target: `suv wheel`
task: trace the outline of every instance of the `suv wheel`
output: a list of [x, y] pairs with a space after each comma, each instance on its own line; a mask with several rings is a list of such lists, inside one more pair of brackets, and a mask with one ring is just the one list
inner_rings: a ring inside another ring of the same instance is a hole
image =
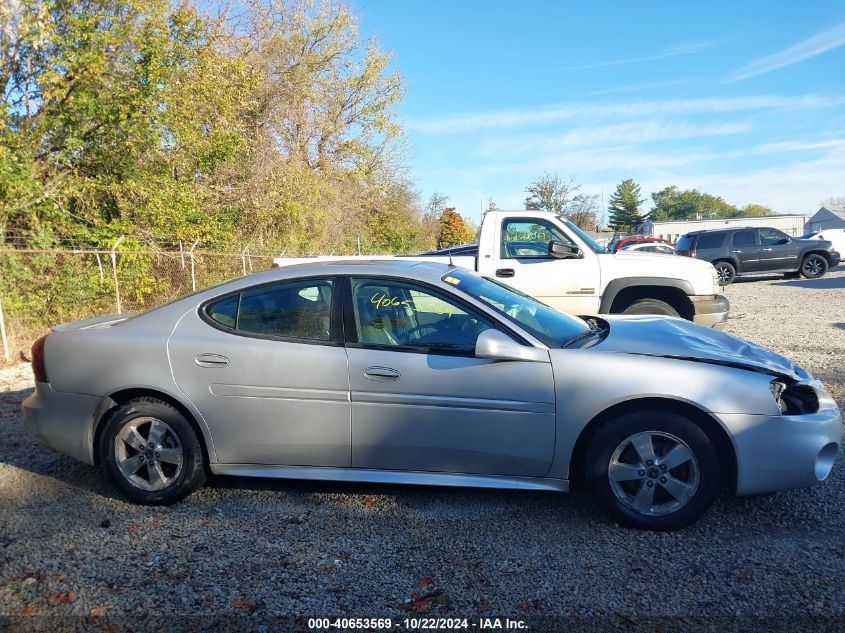
[[736, 268], [729, 262], [723, 261], [719, 261], [714, 264], [718, 277], [719, 284], [723, 286], [733, 283], [736, 277]]
[[810, 279], [822, 277], [828, 271], [828, 262], [823, 256], [816, 254], [810, 254], [803, 259], [800, 271], [803, 276]]
[[706, 433], [690, 419], [678, 414], [661, 411], [642, 411], [622, 415], [608, 422], [598, 431], [588, 447], [585, 457], [585, 479], [600, 505], [618, 521], [636, 528], [664, 531], [679, 529], [693, 523], [705, 513], [720, 492], [721, 472], [718, 453]]

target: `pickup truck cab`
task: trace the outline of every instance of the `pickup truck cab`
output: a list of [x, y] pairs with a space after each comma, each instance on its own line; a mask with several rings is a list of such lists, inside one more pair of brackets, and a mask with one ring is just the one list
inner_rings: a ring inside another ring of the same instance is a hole
[[[498, 280], [562, 311], [578, 315], [611, 314], [657, 314], [680, 317], [707, 326], [721, 327], [727, 318], [730, 303], [720, 294], [716, 271], [710, 263], [690, 258], [626, 251], [610, 253], [575, 225], [549, 212], [531, 211], [489, 211], [484, 215], [477, 248], [463, 245], [457, 253], [438, 252], [410, 257], [428, 261], [434, 259], [476, 271], [486, 277]], [[274, 267], [312, 261], [316, 258], [280, 258], [274, 260]], [[321, 257], [317, 259], [351, 259], [342, 257]], [[384, 257], [361, 257], [357, 259], [380, 259]]]

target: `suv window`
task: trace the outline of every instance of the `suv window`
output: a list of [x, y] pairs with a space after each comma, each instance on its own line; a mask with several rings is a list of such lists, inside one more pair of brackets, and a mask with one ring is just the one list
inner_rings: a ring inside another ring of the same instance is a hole
[[693, 243], [696, 236], [688, 234], [683, 236], [677, 241], [676, 250], [680, 252], [687, 252], [692, 250]]
[[469, 313], [457, 304], [436, 292], [403, 281], [390, 279], [352, 279], [352, 291], [355, 328], [359, 344], [444, 351], [473, 354], [478, 336], [482, 331], [494, 327], [491, 323], [478, 315]]
[[703, 233], [699, 235], [696, 247], [697, 251], [709, 249], [717, 249], [722, 247], [724, 243], [725, 234], [720, 232], [716, 233]]
[[761, 228], [759, 231], [761, 245], [776, 245], [789, 237], [786, 234], [778, 230], [769, 228]]
[[732, 243], [733, 246], [752, 246], [756, 245], [755, 235], [753, 230], [745, 230], [743, 231], [739, 231], [733, 234]]
[[246, 289], [241, 292], [210, 303], [205, 308], [206, 315], [218, 324], [242, 333], [276, 337], [323, 341], [331, 340], [332, 280], [312, 279], [266, 285]]
[[501, 242], [501, 258], [505, 259], [528, 258], [548, 258], [548, 243], [553, 240], [560, 241], [568, 245], [573, 245], [572, 241], [561, 232], [557, 227], [546, 221], [534, 218], [535, 219], [509, 219], [504, 221], [502, 225]]

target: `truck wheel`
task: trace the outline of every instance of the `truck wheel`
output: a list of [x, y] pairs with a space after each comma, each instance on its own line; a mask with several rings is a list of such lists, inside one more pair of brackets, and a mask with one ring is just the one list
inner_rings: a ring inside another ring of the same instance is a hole
[[205, 461], [199, 439], [190, 424], [182, 414], [165, 402], [149, 397], [138, 397], [116, 408], [111, 414], [102, 433], [99, 449], [102, 462], [109, 477], [123, 495], [133, 502], [148, 505], [168, 505], [185, 498], [205, 482]]
[[680, 529], [699, 519], [708, 509], [719, 493], [721, 482], [721, 470], [719, 456], [712, 441], [702, 429], [685, 416], [662, 411], [640, 411], [624, 414], [602, 426], [590, 443], [584, 461], [585, 479], [598, 503], [616, 520], [635, 528], [663, 531]]
[[655, 314], [676, 317], [681, 316], [676, 309], [664, 301], [652, 298], [643, 298], [634, 301], [623, 310], [621, 314], [631, 314], [635, 315], [648, 314]]
[[725, 286], [733, 283], [736, 277], [736, 269], [730, 262], [720, 261], [714, 264], [718, 277], [719, 284]]
[[800, 270], [801, 274], [806, 278], [810, 279], [822, 277], [828, 271], [828, 265], [827, 261], [823, 256], [816, 254], [810, 254], [803, 259]]

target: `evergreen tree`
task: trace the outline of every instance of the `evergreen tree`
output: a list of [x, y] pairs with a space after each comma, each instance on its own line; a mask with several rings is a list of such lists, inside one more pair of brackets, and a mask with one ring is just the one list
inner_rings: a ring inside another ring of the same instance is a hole
[[610, 198], [608, 208], [610, 213], [609, 226], [616, 231], [624, 231], [633, 232], [640, 224], [643, 219], [638, 209], [644, 201], [640, 196], [640, 188], [633, 179], [626, 179], [619, 183]]

